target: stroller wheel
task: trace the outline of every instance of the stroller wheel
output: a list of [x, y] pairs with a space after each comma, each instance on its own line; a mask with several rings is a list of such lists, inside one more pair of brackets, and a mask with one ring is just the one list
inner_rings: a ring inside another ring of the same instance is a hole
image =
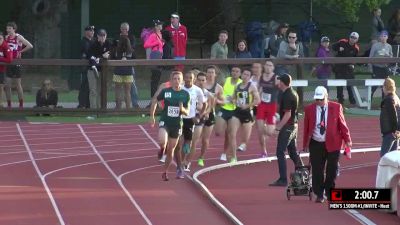
[[287, 195], [287, 199], [290, 200], [290, 189], [287, 189], [286, 193]]

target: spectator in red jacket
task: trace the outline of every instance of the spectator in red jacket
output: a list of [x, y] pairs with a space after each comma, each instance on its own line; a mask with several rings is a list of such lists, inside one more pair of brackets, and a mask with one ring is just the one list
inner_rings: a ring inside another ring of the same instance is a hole
[[183, 25], [180, 22], [180, 17], [177, 13], [173, 13], [172, 15], [171, 13], [171, 24], [166, 27], [165, 29], [172, 33], [172, 39], [174, 46], [174, 58], [180, 60], [182, 60], [186, 58], [186, 52], [187, 38], [188, 40], [187, 33], [187, 28]]
[[[351, 147], [352, 143], [349, 130], [345, 120], [341, 104], [334, 102], [328, 101], [328, 93], [325, 87], [321, 86], [318, 86], [315, 91], [314, 95], [315, 103], [307, 106], [304, 111], [305, 115], [304, 119], [303, 148], [310, 151], [310, 160], [312, 168], [312, 188], [317, 197], [316, 202], [320, 203], [324, 202], [323, 192], [325, 191], [329, 198], [330, 189], [335, 187], [335, 180], [337, 176], [337, 171], [340, 151], [344, 146]], [[324, 173], [327, 176], [324, 178]]]
[[[4, 35], [1, 31], [0, 33], [0, 62], [10, 63], [12, 61], [13, 57], [12, 52], [10, 48], [5, 40]], [[2, 65], [0, 65], [0, 107], [2, 107], [3, 92], [4, 86], [4, 80], [6, 68], [6, 66]]]

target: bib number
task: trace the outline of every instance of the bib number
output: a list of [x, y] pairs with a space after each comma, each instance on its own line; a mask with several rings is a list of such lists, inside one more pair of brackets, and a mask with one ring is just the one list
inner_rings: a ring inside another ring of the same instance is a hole
[[262, 102], [269, 103], [271, 102], [271, 94], [267, 93], [262, 92], [264, 93], [261, 94], [261, 98]]
[[168, 105], [168, 109], [167, 113], [168, 117], [179, 117], [180, 115], [180, 111], [179, 107], [169, 106]]
[[238, 98], [237, 101], [237, 106], [240, 106], [238, 107], [245, 105], [246, 101], [246, 99], [242, 98]]

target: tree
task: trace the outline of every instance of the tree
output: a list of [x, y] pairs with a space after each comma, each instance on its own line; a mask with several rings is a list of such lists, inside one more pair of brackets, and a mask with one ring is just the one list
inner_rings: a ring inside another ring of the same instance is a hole
[[314, 2], [319, 5], [321, 5], [334, 9], [339, 12], [350, 22], [357, 22], [359, 18], [358, 17], [358, 13], [360, 8], [362, 4], [365, 4], [371, 11], [374, 9], [386, 4], [390, 3], [391, 0], [311, 0]]

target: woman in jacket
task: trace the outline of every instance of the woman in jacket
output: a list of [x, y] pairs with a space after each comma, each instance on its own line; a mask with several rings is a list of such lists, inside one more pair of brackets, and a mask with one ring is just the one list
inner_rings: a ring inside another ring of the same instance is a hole
[[381, 157], [390, 151], [397, 150], [399, 143], [400, 131], [399, 115], [400, 117], [400, 102], [399, 98], [396, 93], [396, 88], [394, 80], [390, 78], [386, 78], [383, 85], [383, 91], [385, 96], [381, 103], [380, 123], [380, 127], [382, 135], [382, 142], [380, 155]]

